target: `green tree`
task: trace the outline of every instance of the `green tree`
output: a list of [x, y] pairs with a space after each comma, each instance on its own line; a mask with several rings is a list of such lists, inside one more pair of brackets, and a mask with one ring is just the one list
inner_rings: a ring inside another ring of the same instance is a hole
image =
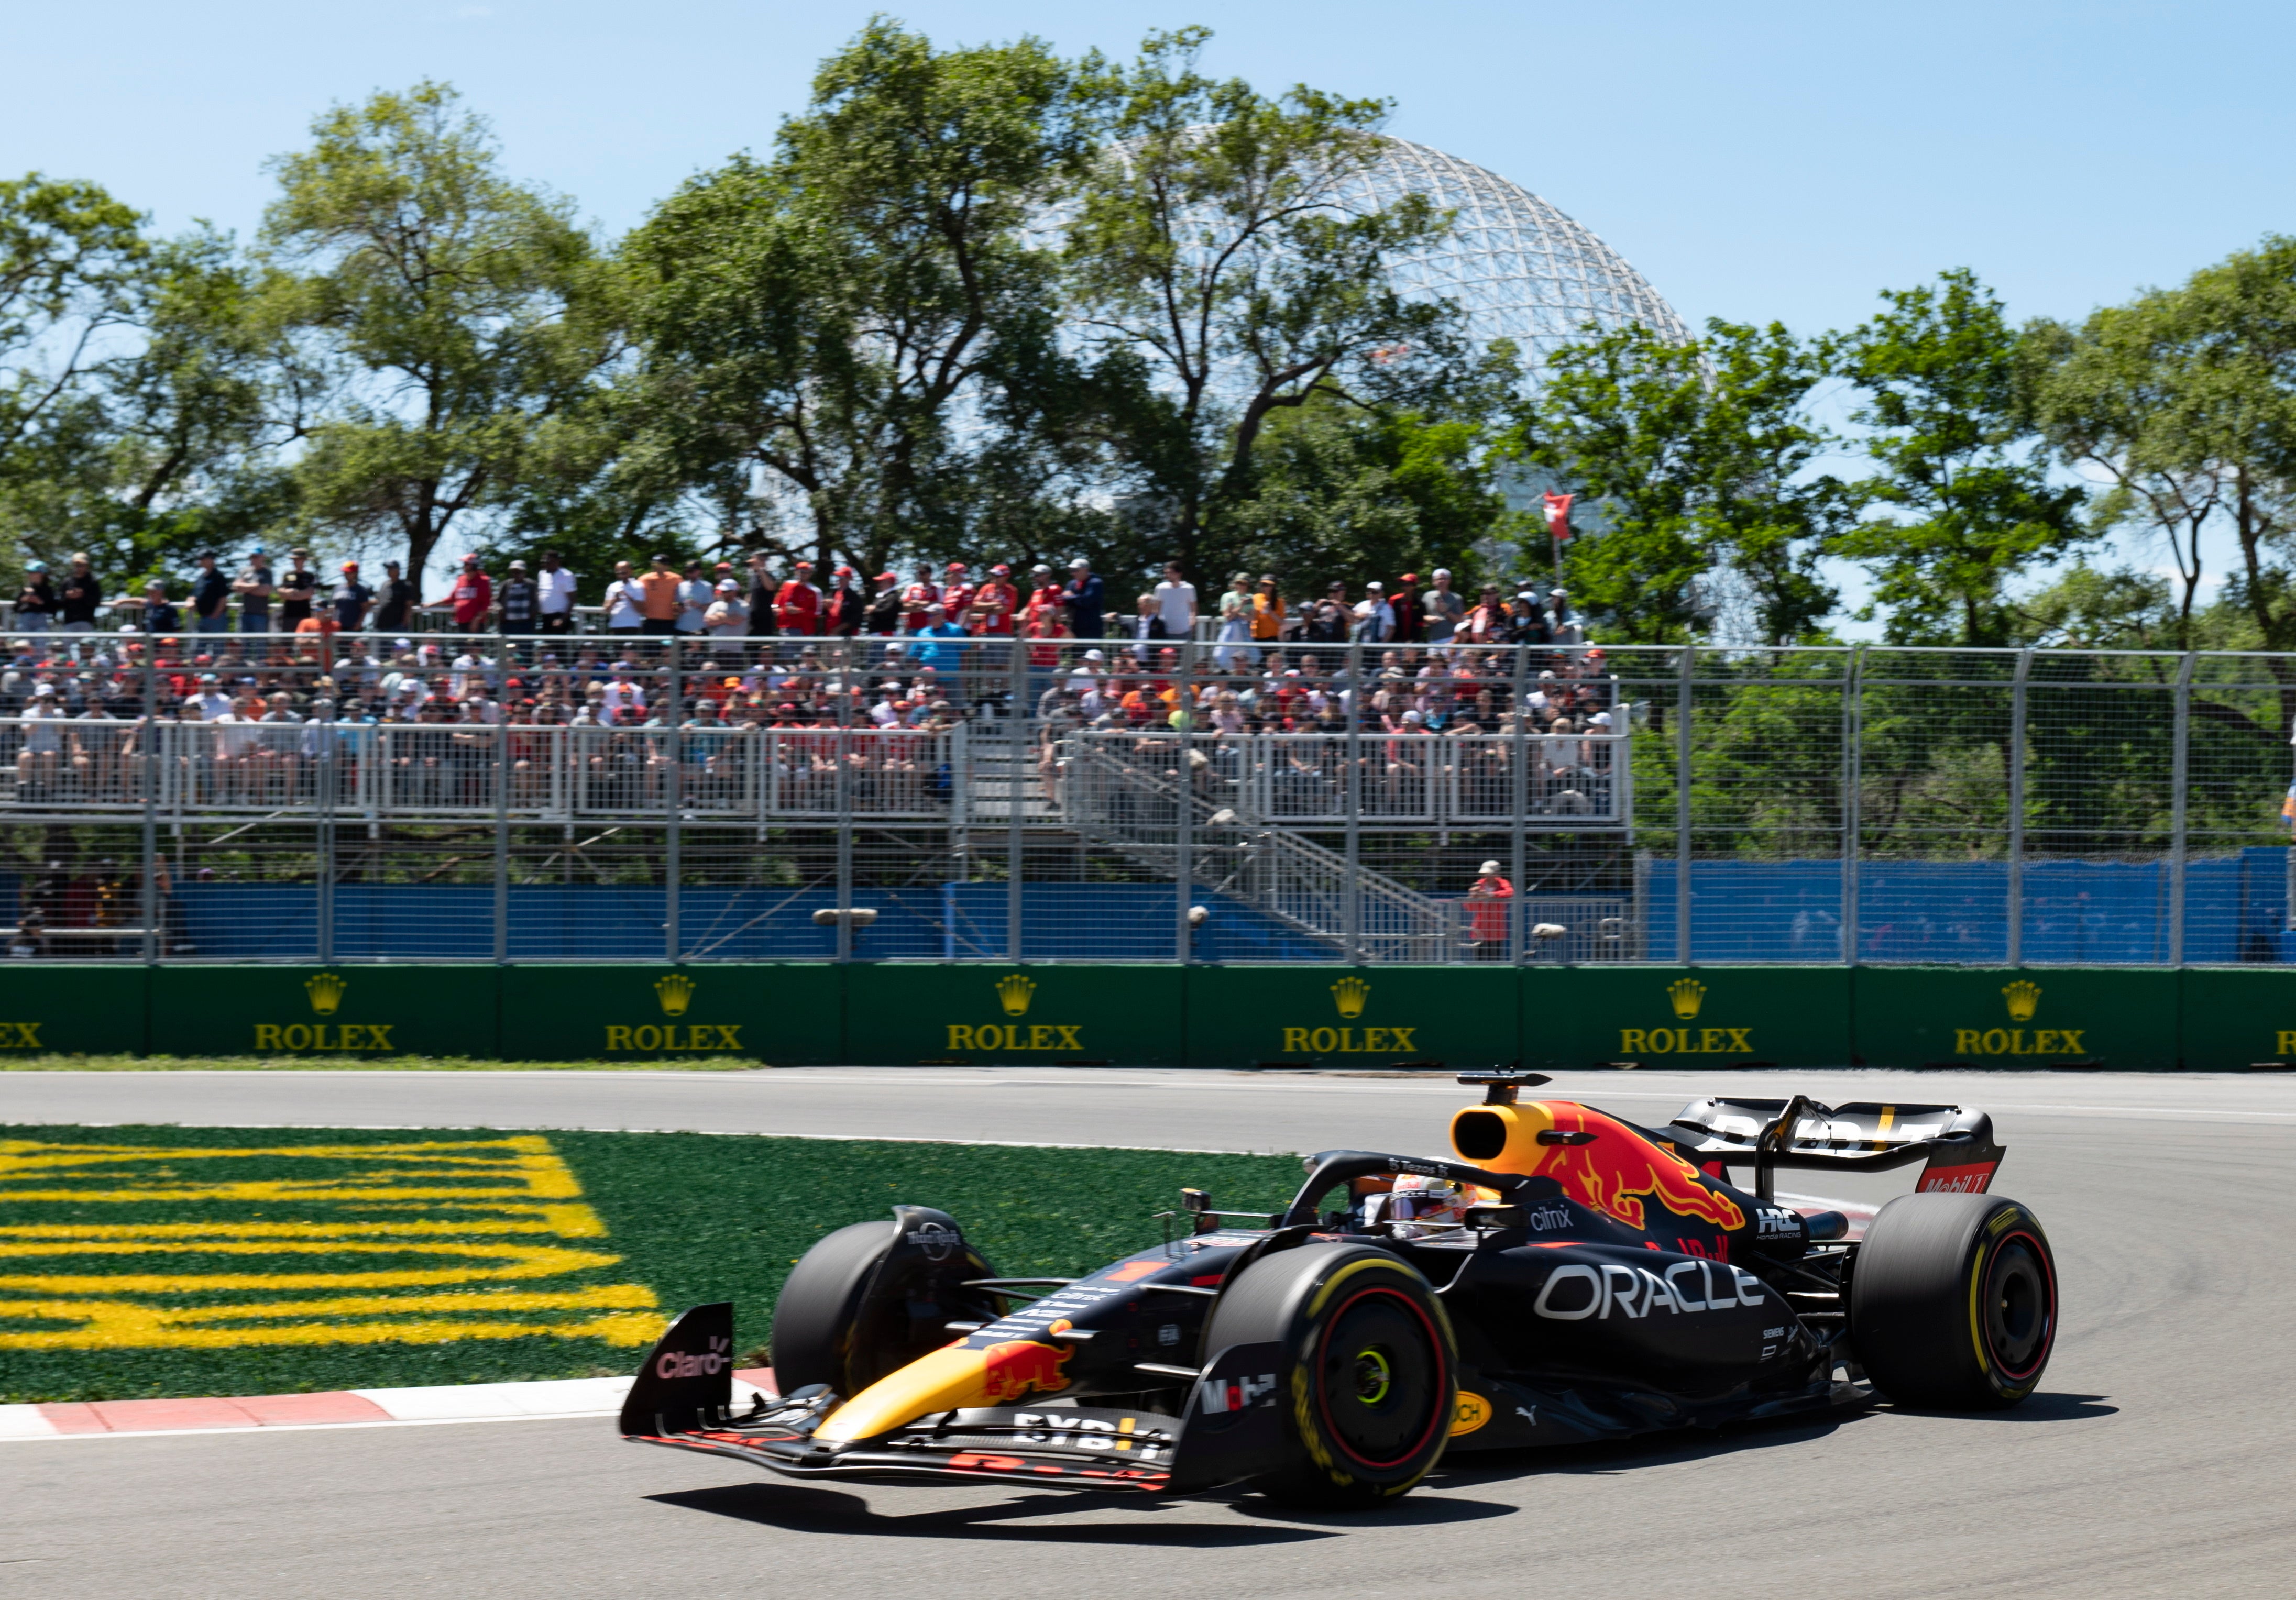
[[334, 108], [314, 121], [312, 146], [274, 163], [282, 188], [264, 220], [270, 307], [312, 367], [333, 377], [296, 468], [307, 517], [356, 544], [383, 536], [403, 548], [409, 575], [418, 574], [447, 532], [507, 503], [528, 469], [539, 429], [574, 404], [615, 348], [611, 285], [568, 202], [502, 176], [488, 127], [446, 85], [426, 82], [404, 94], [380, 93], [360, 106]]
[[1808, 396], [1827, 372], [1827, 347], [1803, 343], [1777, 324], [1761, 328], [1711, 321], [1704, 338], [1674, 342], [1636, 324], [1556, 351], [1516, 448], [1521, 458], [1573, 486], [1589, 507], [1588, 531], [1565, 546], [1565, 572], [1575, 604], [1601, 623], [1605, 638], [1662, 643], [1715, 633], [1718, 591], [1743, 591], [1745, 617], [1722, 619], [1721, 632], [1751, 634], [1738, 642], [1790, 643], [1809, 637], [1837, 600], [1816, 563], [1850, 513], [1847, 490], [1814, 466], [1833, 442], [1808, 414]]
[[1272, 99], [1239, 79], [1214, 80], [1196, 69], [1205, 29], [1151, 35], [1133, 65], [1088, 60], [1082, 90], [1094, 104], [1103, 146], [1068, 196], [1066, 246], [1077, 317], [1092, 349], [1137, 363], [1154, 396], [1132, 407], [1125, 453], [1143, 475], [1143, 496], [1167, 555], [1203, 576], [1228, 564], [1241, 530], [1232, 517], [1252, 490], [1252, 455], [1274, 414], [1324, 397], [1439, 414], [1450, 388], [1474, 376], [1454, 306], [1406, 300], [1391, 280], [1397, 259], [1444, 236], [1451, 221], [1420, 195], [1375, 208], [1364, 203], [1363, 176], [1380, 154], [1375, 131], [1390, 106], [1300, 86]]
[[1886, 610], [1886, 636], [1893, 642], [2000, 645], [2015, 633], [2008, 584], [2027, 569], [2068, 552], [2088, 535], [2080, 516], [2084, 490], [2050, 483], [2046, 450], [2036, 429], [2031, 362], [1996, 297], [1964, 268], [1941, 273], [1937, 284], [1883, 292], [1884, 310], [1841, 339], [1839, 369], [1862, 396], [1853, 419], [1864, 427], [1866, 452], [1882, 470], [1852, 486], [1863, 507], [1883, 509], [1836, 535], [1833, 551], [1867, 564], [1874, 577], [1874, 608]]
[[1303, 592], [1319, 592], [1324, 580], [1343, 580], [1352, 589], [1368, 575], [1384, 575], [1389, 582], [1407, 567], [1452, 567], [1464, 584], [1472, 582], [1479, 562], [1474, 545], [1505, 513], [1476, 426], [1464, 420], [1431, 421], [1404, 413], [1377, 413], [1327, 400], [1275, 414], [1257, 450], [1251, 486], [1228, 514], [1229, 540], [1223, 544], [1238, 569], [1274, 572]]
[[880, 19], [820, 69], [808, 111], [784, 127], [770, 164], [741, 156], [684, 185], [628, 242], [644, 370], [627, 389], [647, 420], [620, 476], [660, 499], [683, 493], [734, 537], [875, 570], [898, 549], [941, 546], [1057, 520], [1054, 488], [1095, 446], [1078, 420], [1088, 384], [1060, 349], [1056, 255], [1027, 231], [1035, 207], [1083, 150], [1070, 72], [1039, 40], [939, 52], [923, 37]]

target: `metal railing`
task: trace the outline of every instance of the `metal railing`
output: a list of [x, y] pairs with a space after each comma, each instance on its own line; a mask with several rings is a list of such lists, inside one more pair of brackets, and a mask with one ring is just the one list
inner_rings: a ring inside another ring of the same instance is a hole
[[0, 665], [0, 875], [11, 874], [17, 954], [140, 959], [915, 959], [1389, 961], [1720, 961], [2206, 964], [2296, 959], [2287, 823], [2296, 657], [2199, 653], [1152, 644], [941, 637], [719, 641], [429, 638], [406, 652], [383, 637], [190, 639], [176, 649], [88, 634], [29, 642]]

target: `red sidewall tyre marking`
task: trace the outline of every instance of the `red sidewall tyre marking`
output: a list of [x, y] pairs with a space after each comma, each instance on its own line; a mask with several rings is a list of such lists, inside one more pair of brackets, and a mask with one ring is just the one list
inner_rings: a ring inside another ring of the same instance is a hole
[[1422, 1451], [1447, 1420], [1440, 1403], [1431, 1406], [1431, 1418], [1426, 1431], [1403, 1453], [1390, 1459], [1376, 1460], [1356, 1452], [1342, 1438], [1331, 1416], [1329, 1393], [1324, 1380], [1330, 1339], [1349, 1309], [1358, 1302], [1374, 1296], [1386, 1298], [1408, 1309], [1423, 1328], [1436, 1365], [1434, 1392], [1438, 1398], [1447, 1386], [1447, 1362], [1442, 1342], [1427, 1311], [1408, 1296], [1382, 1286], [1360, 1289], [1338, 1307], [1326, 1321], [1316, 1353], [1317, 1400], [1327, 1437], [1341, 1451], [1359, 1465], [1374, 1470], [1386, 1470], [1402, 1465]]

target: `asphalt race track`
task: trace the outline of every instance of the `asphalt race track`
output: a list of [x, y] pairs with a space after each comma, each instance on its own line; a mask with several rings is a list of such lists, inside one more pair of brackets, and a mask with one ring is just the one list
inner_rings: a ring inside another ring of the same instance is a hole
[[[2015, 1412], [1978, 1417], [1869, 1410], [1833, 1420], [1501, 1457], [1466, 1457], [1385, 1514], [1301, 1517], [1232, 1496], [1144, 1506], [1013, 1490], [791, 1486], [698, 1457], [620, 1444], [604, 1420], [59, 1440], [0, 1446], [0, 1595], [162, 1597], [478, 1596], [2285, 1596], [2296, 1591], [2296, 1081], [2240, 1075], [1574, 1074], [1547, 1090], [1659, 1122], [1696, 1093], [1805, 1091], [1819, 1098], [1957, 1099], [1991, 1109], [2009, 1151], [1996, 1190], [2031, 1203], [2049, 1229], [2062, 1274], [2063, 1327], [2040, 1395]], [[1438, 1148], [1447, 1112], [1469, 1091], [1428, 1080], [1192, 1073], [842, 1069], [732, 1074], [0, 1074], [0, 1121], [685, 1129], [1251, 1149]], [[1902, 1175], [1831, 1190], [1857, 1199], [1903, 1189]]]

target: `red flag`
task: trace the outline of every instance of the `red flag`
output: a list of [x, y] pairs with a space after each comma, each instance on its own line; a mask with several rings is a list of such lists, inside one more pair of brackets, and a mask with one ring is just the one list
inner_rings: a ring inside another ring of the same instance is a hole
[[1548, 530], [1558, 545], [1570, 537], [1570, 513], [1574, 496], [1549, 492], [1544, 494], [1546, 517]]

